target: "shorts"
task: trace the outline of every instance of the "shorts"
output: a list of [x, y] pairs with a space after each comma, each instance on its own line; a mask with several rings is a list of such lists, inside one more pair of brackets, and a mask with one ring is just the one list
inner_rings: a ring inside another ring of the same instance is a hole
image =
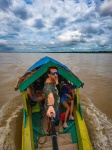
[[56, 112], [56, 117], [54, 119], [55, 122], [55, 126], [58, 126], [60, 121], [60, 111], [58, 109]]
[[66, 102], [69, 100], [65, 95], [61, 97], [61, 103]]
[[54, 119], [55, 126], [59, 126], [60, 118], [60, 111], [58, 109], [56, 112], [56, 117]]

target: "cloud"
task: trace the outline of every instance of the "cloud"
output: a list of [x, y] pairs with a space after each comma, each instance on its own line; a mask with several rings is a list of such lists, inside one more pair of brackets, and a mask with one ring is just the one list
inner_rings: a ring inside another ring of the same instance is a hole
[[30, 15], [29, 15], [28, 11], [24, 8], [17, 8], [12, 12], [16, 15], [15, 16], [23, 20], [26, 20], [30, 18], [32, 16]]
[[81, 29], [82, 33], [84, 33], [90, 35], [96, 35], [94, 34], [99, 35], [100, 35], [104, 33], [104, 30], [99, 26], [85, 25], [87, 26], [82, 26]]
[[56, 18], [53, 24], [55, 26], [59, 27], [60, 28], [64, 28], [65, 26], [65, 24], [67, 20], [67, 18], [63, 17], [60, 17]]
[[1, 45], [4, 44], [2, 45], [7, 44], [7, 41], [3, 39], [0, 39], [0, 43]]
[[36, 29], [41, 29], [45, 27], [44, 24], [43, 20], [41, 19], [36, 19], [34, 25], [34, 27], [38, 28]]
[[105, 50], [112, 49], [112, 43], [110, 38], [112, 34], [112, 2], [108, 0], [100, 1], [102, 0], [91, 0], [91, 6], [87, 0], [82, 0], [78, 1], [72, 0], [63, 0], [65, 1], [59, 0], [56, 1], [52, 0], [40, 0], [42, 1], [34, 0], [0, 0], [0, 38], [1, 42], [0, 49], [6, 51], [14, 51], [25, 51], [29, 52], [34, 51], [41, 51], [45, 50], [49, 51], [56, 50], [63, 50], [67, 49], [75, 51], [76, 49], [80, 50], [87, 49], [91, 50], [94, 49], [94, 45], [98, 50], [104, 45]]
[[12, 0], [0, 0], [0, 10], [5, 11], [7, 11], [11, 5], [12, 4]]
[[0, 43], [0, 52], [12, 52], [16, 50], [14, 48], [9, 46], [5, 43]]
[[63, 42], [70, 41], [79, 42], [81, 39], [81, 34], [78, 30], [76, 31], [69, 31], [65, 33], [61, 34], [63, 35], [58, 36], [58, 39], [61, 41], [65, 41]]
[[111, 16], [112, 18], [112, 1], [106, 1], [105, 3], [101, 5], [100, 9], [100, 13], [101, 17]]

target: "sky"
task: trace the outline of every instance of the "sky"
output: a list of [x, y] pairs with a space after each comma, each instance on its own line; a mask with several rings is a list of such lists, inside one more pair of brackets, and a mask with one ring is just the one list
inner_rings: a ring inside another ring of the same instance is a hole
[[0, 0], [0, 52], [67, 52], [83, 52], [112, 51], [112, 0]]

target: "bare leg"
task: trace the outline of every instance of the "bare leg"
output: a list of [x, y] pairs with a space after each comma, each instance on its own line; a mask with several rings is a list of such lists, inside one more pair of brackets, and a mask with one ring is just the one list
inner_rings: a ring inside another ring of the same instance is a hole
[[70, 115], [72, 115], [74, 106], [74, 100], [71, 100], [70, 111]]
[[68, 121], [67, 120], [70, 109], [70, 108], [67, 102], [65, 101], [62, 103], [63, 105], [66, 109], [65, 118], [64, 122]]
[[70, 100], [68, 101], [70, 104], [70, 113], [69, 120], [74, 120], [74, 118], [72, 114], [73, 113], [74, 105], [74, 100]]

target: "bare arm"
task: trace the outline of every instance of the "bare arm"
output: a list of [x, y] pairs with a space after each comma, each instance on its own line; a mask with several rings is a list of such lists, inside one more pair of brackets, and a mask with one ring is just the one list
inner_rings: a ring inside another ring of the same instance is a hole
[[74, 100], [75, 94], [75, 90], [73, 88], [71, 91], [71, 95], [69, 94], [65, 94], [68, 98], [72, 100], [73, 98]]
[[30, 98], [32, 99], [33, 97], [32, 92], [30, 87], [28, 87], [27, 90], [27, 92]]
[[48, 96], [48, 101], [47, 105], [54, 105], [54, 98], [53, 93], [50, 93]]
[[55, 117], [55, 111], [53, 106], [54, 104], [54, 98], [53, 93], [50, 93], [48, 96], [48, 101], [47, 106], [48, 104], [48, 109], [46, 115], [49, 117], [51, 117], [51, 113], [53, 113], [53, 117]]
[[57, 86], [59, 84], [58, 77], [57, 75], [57, 77], [55, 81]]
[[70, 99], [72, 99], [72, 96], [70, 94], [66, 94], [64, 95]]
[[71, 92], [72, 93], [72, 97], [74, 100], [75, 96], [75, 90], [73, 88]]

